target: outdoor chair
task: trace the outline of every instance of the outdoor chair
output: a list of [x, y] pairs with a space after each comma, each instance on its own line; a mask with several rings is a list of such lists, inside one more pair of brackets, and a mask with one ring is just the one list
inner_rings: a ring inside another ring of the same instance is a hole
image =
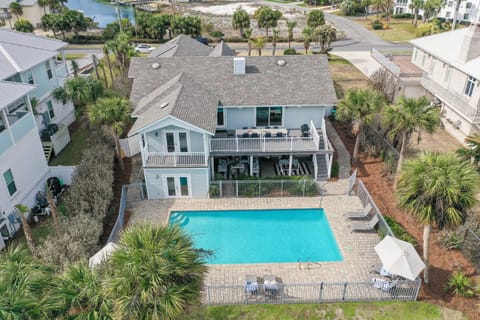
[[259, 134], [255, 132], [253, 133], [252, 133], [251, 137], [254, 138], [259, 138]]
[[358, 218], [366, 218], [372, 209], [372, 207], [370, 203], [368, 203], [363, 209], [346, 213], [343, 215], [347, 218], [353, 219]]
[[246, 133], [243, 133], [242, 137], [245, 138], [249, 138], [250, 136], [248, 132], [244, 132]]
[[309, 137], [309, 128], [308, 124], [303, 124], [302, 123], [301, 128], [302, 137]]
[[246, 275], [245, 284], [244, 290], [245, 290], [247, 300], [257, 295], [259, 290], [259, 278], [255, 275]]
[[275, 299], [279, 293], [281, 288], [281, 283], [282, 283], [281, 279], [273, 275], [266, 275], [263, 277], [264, 281], [265, 298], [268, 298]]
[[388, 280], [377, 278], [373, 278], [372, 281], [374, 287], [386, 292], [390, 291], [392, 289], [398, 284], [398, 280]]
[[366, 222], [359, 222], [353, 223], [349, 225], [351, 231], [371, 231], [379, 221], [377, 214], [375, 214], [370, 221]]
[[271, 138], [272, 137], [271, 132], [265, 132], [264, 135], [264, 137], [269, 138]]
[[396, 276], [388, 271], [384, 265], [380, 263], [379, 264], [373, 265], [372, 266], [370, 272], [370, 273], [377, 274], [384, 277], [388, 278], [391, 280], [395, 278]]
[[281, 132], [277, 132], [276, 135], [276, 137], [281, 137], [279, 138], [283, 137], [283, 133]]

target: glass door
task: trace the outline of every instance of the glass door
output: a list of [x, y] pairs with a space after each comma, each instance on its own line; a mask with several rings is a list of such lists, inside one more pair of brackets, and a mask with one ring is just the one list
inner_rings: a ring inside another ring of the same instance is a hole
[[188, 152], [188, 142], [187, 133], [185, 132], [166, 132], [165, 135], [165, 141], [166, 151], [169, 152]]
[[166, 186], [167, 196], [170, 197], [174, 198], [179, 197], [190, 197], [189, 178], [184, 176], [177, 176], [173, 177], [166, 177]]

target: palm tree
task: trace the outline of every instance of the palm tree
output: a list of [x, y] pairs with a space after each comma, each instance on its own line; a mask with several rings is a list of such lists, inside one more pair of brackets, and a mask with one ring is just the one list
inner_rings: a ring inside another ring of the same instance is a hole
[[240, 38], [243, 38], [243, 32], [244, 28], [249, 28], [250, 26], [250, 19], [248, 14], [245, 10], [240, 7], [234, 12], [234, 13], [232, 17], [232, 26], [234, 30], [239, 30], [240, 36]]
[[113, 68], [112, 70], [112, 65], [110, 57], [110, 51], [108, 46], [104, 44], [103, 49], [104, 56], [107, 62], [107, 66], [108, 66], [111, 79], [111, 80], [113, 84], [114, 77]]
[[336, 117], [341, 121], [352, 121], [353, 127], [352, 131], [356, 136], [356, 140], [352, 160], [353, 164], [357, 164], [360, 142], [360, 133], [363, 125], [371, 123], [383, 104], [383, 97], [379, 92], [369, 89], [351, 89], [346, 92], [344, 97], [337, 107]]
[[418, 20], [419, 10], [423, 8], [423, 0], [412, 0], [412, 2], [410, 5], [410, 9], [413, 9], [413, 23], [416, 29], [418, 22]]
[[406, 162], [400, 177], [396, 193], [399, 201], [399, 205], [420, 222], [424, 224], [423, 245], [423, 256], [426, 267], [424, 271], [424, 281], [428, 284], [429, 244], [432, 224], [440, 229], [450, 226], [457, 226], [464, 222], [466, 215], [466, 210], [472, 207], [476, 202], [474, 192], [478, 179], [475, 169], [468, 161], [463, 161], [453, 154], [424, 153], [419, 157]]
[[253, 30], [249, 28], [245, 30], [245, 36], [248, 42], [248, 56], [251, 56], [252, 40], [252, 38], [251, 38]]
[[71, 62], [71, 65], [73, 73], [74, 73], [74, 77], [78, 77], [78, 75], [80, 68], [77, 62], [75, 62], [77, 61], [73, 59], [69, 62]]
[[272, 29], [272, 31], [273, 36], [272, 39], [272, 46], [273, 48], [272, 55], [275, 56], [277, 41], [278, 36], [279, 34], [279, 30], [276, 28]]
[[376, 19], [377, 21], [379, 20], [379, 16], [381, 9], [382, 11], [383, 5], [383, 0], [372, 0], [371, 6], [374, 11], [376, 11]]
[[85, 263], [69, 265], [67, 268], [55, 283], [55, 288], [52, 293], [52, 299], [59, 302], [60, 309], [59, 313], [63, 315], [69, 315], [69, 319], [103, 319], [107, 320], [112, 319], [111, 314], [111, 303], [107, 300], [103, 291], [102, 279], [106, 274], [98, 269], [90, 269]]
[[385, 109], [383, 121], [386, 127], [390, 128], [389, 131], [389, 138], [393, 139], [398, 136], [401, 136], [401, 147], [396, 172], [394, 184], [394, 189], [396, 188], [404, 157], [404, 153], [410, 137], [413, 131], [419, 131], [424, 130], [430, 133], [434, 131], [438, 127], [440, 120], [440, 113], [438, 108], [430, 106], [428, 99], [424, 96], [417, 98], [407, 98], [402, 95], [396, 104], [390, 105]]
[[50, 298], [49, 294], [54, 273], [53, 269], [43, 264], [37, 259], [31, 256], [28, 251], [21, 247], [11, 245], [0, 257], [0, 319], [55, 319], [52, 313], [55, 309], [55, 304]]
[[302, 34], [304, 38], [304, 42], [305, 54], [308, 54], [308, 49], [309, 51], [310, 44], [313, 39], [314, 35], [314, 31], [313, 29], [309, 27], [305, 27], [302, 32]]
[[293, 31], [296, 26], [297, 26], [297, 22], [295, 21], [287, 21], [286, 26], [287, 24], [288, 36], [288, 47], [290, 50], [291, 46], [291, 42], [293, 39]]
[[104, 61], [100, 60], [98, 63], [98, 67], [102, 72], [103, 84], [105, 89], [108, 89], [109, 85], [108, 84], [108, 79], [106, 71], [106, 66]]
[[330, 25], [324, 25], [319, 28], [317, 32], [319, 41], [321, 45], [321, 52], [323, 53], [327, 53], [330, 48], [331, 42], [336, 40], [337, 38], [337, 30], [333, 27]]
[[396, 2], [396, 0], [383, 0], [383, 7], [385, 11], [386, 19], [387, 23], [389, 20], [390, 12], [393, 7], [395, 6]]
[[44, 15], [48, 14], [47, 13], [46, 9], [49, 5], [49, 0], [38, 0], [37, 2], [39, 6], [43, 8], [44, 12]]
[[113, 309], [112, 316], [116, 319], [179, 319], [184, 316], [187, 309], [200, 303], [202, 285], [207, 269], [204, 263], [204, 256], [200, 250], [195, 249], [192, 239], [177, 226], [154, 226], [145, 224], [127, 229], [122, 235], [118, 247], [112, 254], [106, 264], [109, 274], [104, 284], [107, 297], [113, 301]]
[[112, 96], [113, 97], [102, 98], [97, 101], [88, 111], [89, 118], [92, 124], [102, 124], [111, 128], [115, 143], [115, 152], [120, 165], [121, 170], [123, 171], [124, 167], [123, 161], [120, 148], [119, 139], [124, 130], [126, 125], [130, 119], [131, 108], [128, 100], [120, 97]]
[[17, 18], [18, 21], [20, 17], [22, 14], [23, 16], [23, 9], [21, 5], [17, 2], [11, 2], [9, 6], [9, 9], [12, 14], [14, 14]]
[[37, 258], [40, 258], [40, 256], [36, 247], [36, 246], [31, 229], [26, 219], [25, 214], [29, 212], [30, 211], [28, 207], [22, 204], [21, 204], [14, 205], [19, 212], [19, 214], [22, 224], [22, 226], [27, 244], [33, 256]]
[[470, 135], [465, 138], [465, 140], [466, 148], [461, 148], [456, 151], [457, 154], [463, 158], [467, 160], [472, 164], [478, 167], [480, 162], [480, 133], [475, 133], [477, 134]]
[[253, 44], [253, 45], [258, 51], [259, 56], [261, 56], [261, 51], [264, 47], [266, 42], [266, 38], [262, 37], [257, 37], [252, 40]]

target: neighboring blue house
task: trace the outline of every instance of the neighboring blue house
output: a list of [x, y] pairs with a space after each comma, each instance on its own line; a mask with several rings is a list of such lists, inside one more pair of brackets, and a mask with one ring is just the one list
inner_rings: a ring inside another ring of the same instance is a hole
[[31, 34], [2, 29], [0, 29], [0, 80], [9, 82], [26, 83], [36, 86], [29, 96], [32, 102], [37, 124], [40, 130], [47, 160], [49, 159], [52, 148], [56, 155], [66, 146], [70, 140], [68, 126], [75, 121], [74, 107], [71, 100], [59, 101], [53, 98], [53, 90], [63, 85], [68, 76], [68, 71], [64, 53], [65, 42], [38, 36]]
[[173, 198], [180, 197], [207, 198], [211, 179], [234, 180], [241, 176], [253, 176], [264, 178], [280, 175], [308, 175], [320, 180], [329, 179], [332, 163], [333, 149], [328, 141], [325, 130], [325, 117], [337, 101], [326, 56], [244, 57], [179, 56], [181, 57], [132, 59], [129, 74], [133, 81], [131, 100], [134, 106], [133, 116], [136, 120], [129, 133], [130, 139], [138, 139], [140, 144], [145, 182], [149, 199]]

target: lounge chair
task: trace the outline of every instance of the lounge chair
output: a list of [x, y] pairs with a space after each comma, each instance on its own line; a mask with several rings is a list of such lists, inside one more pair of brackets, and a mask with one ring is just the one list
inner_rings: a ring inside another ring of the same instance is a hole
[[358, 222], [350, 224], [350, 226], [349, 226], [351, 231], [368, 231], [372, 230], [379, 221], [377, 214], [375, 214], [370, 221], [366, 222]]
[[373, 278], [372, 281], [374, 287], [386, 292], [387, 292], [394, 288], [398, 283], [398, 281], [396, 280], [388, 280], [377, 278]]
[[279, 138], [283, 137], [283, 133], [281, 132], [277, 132], [276, 135], [276, 137], [281, 137]]
[[367, 206], [360, 210], [349, 212], [344, 214], [345, 217], [348, 218], [366, 218], [370, 212], [372, 208], [371, 204], [369, 203], [368, 202]]
[[250, 137], [255, 138], [259, 138], [259, 134], [255, 132], [251, 134], [253, 135]]
[[263, 277], [264, 281], [264, 283], [265, 297], [268, 298], [275, 299], [281, 288], [281, 283], [282, 283], [281, 279], [273, 275], [267, 275]]
[[245, 292], [247, 295], [247, 299], [258, 294], [258, 292], [259, 284], [258, 286], [259, 281], [257, 276], [255, 275], [246, 275], [245, 286]]

